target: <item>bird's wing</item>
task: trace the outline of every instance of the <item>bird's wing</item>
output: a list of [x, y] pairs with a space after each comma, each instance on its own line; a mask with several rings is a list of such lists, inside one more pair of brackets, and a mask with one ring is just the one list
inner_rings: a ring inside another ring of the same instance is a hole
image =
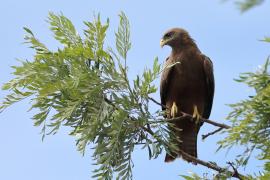
[[204, 111], [203, 116], [205, 118], [209, 118], [211, 112], [213, 101], [215, 85], [214, 81], [213, 66], [212, 62], [208, 56], [202, 55], [204, 60], [204, 70], [206, 81], [206, 85], [207, 91]]
[[[166, 100], [168, 95], [169, 83], [169, 82], [171, 78], [170, 77], [172, 73], [173, 69], [173, 67], [168, 67], [170, 64], [169, 58], [168, 56], [165, 63], [165, 67], [163, 71], [161, 76], [160, 89], [161, 104], [165, 106], [166, 106]], [[162, 110], [165, 110], [164, 106], [163, 108], [162, 106]]]

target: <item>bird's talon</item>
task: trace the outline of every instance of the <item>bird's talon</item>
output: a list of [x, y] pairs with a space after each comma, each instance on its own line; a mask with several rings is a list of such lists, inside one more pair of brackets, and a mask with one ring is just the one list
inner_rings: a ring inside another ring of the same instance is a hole
[[201, 116], [196, 105], [194, 105], [194, 109], [192, 117], [193, 117], [194, 120], [195, 118], [195, 122], [196, 124], [199, 123], [199, 122], [201, 118]]
[[178, 107], [177, 107], [175, 102], [173, 102], [173, 104], [171, 108], [171, 112], [169, 113], [171, 113], [171, 117], [174, 118], [177, 116], [178, 111]]

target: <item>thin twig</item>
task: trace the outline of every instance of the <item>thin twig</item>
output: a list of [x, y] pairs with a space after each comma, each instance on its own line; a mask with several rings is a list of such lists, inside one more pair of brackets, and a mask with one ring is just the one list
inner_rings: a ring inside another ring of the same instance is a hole
[[[169, 123], [167, 122], [171, 123], [178, 122], [181, 120], [185, 120], [187, 119], [193, 121], [193, 119], [192, 115], [188, 114], [184, 112], [180, 112], [182, 113], [182, 116], [174, 118], [166, 119], [161, 119], [153, 121], [148, 122], [151, 124], [160, 123], [166, 123], [164, 122]], [[224, 124], [215, 122], [215, 121], [203, 118], [198, 119], [202, 122], [205, 122], [214, 126], [216, 126], [222, 128], [227, 129], [231, 128], [231, 126]]]
[[226, 129], [228, 129], [232, 127], [230, 126], [222, 123], [218, 123], [212, 120], [207, 119], [203, 118], [200, 119], [202, 120], [200, 121], [205, 122], [212, 125]]
[[150, 97], [148, 97], [151, 101], [160, 106], [164, 108], [165, 109], [166, 109], [168, 108], [164, 105], [160, 103], [154, 99]]
[[[212, 125], [223, 128], [228, 129], [232, 127], [225, 124], [219, 123], [218, 123], [212, 120], [203, 118], [201, 116], [200, 120], [201, 122], [205, 122]], [[167, 121], [170, 122], [174, 122], [180, 119], [184, 119], [188, 117], [189, 119], [193, 121], [193, 116], [187, 113], [183, 112], [181, 112], [182, 114], [182, 116], [177, 118], [168, 119]]]
[[203, 135], [202, 136], [202, 140], [204, 140], [208, 137], [215, 134], [216, 133], [222, 130], [224, 128], [221, 127], [217, 129], [216, 130]]
[[[188, 118], [193, 121], [193, 116], [189, 114], [184, 112], [179, 112], [183, 115], [182, 116], [174, 118], [161, 120], [153, 121], [149, 123], [154, 123], [169, 122], [173, 123], [174, 122], [179, 122], [179, 120], [187, 119]], [[227, 129], [231, 128], [231, 126], [224, 124], [215, 122], [215, 121], [209, 119], [203, 118], [201, 116], [200, 120], [201, 122], [205, 122], [212, 125], [222, 128]], [[163, 105], [154, 99], [150, 97], [148, 97], [150, 100], [158, 105], [159, 105], [164, 108], [169, 109], [164, 105]]]
[[234, 172], [233, 176], [234, 174], [234, 176], [231, 177], [236, 177], [241, 180], [243, 179], [243, 175], [239, 174], [238, 170], [236, 169], [238, 168], [235, 168], [233, 163], [231, 162], [227, 162], [227, 164], [231, 166]]
[[197, 162], [196, 163], [209, 168], [214, 170], [220, 173], [228, 172], [230, 173], [232, 177], [239, 178], [237, 179], [242, 180], [242, 177], [246, 177], [245, 176], [239, 173], [236, 168], [232, 166], [233, 170], [233, 172], [228, 170], [225, 168], [223, 168], [213, 163], [207, 162], [192, 156], [188, 154], [182, 150], [180, 148], [181, 155], [190, 160], [193, 162]]
[[[147, 144], [146, 142], [136, 142], [134, 143], [135, 145], [144, 145]], [[155, 144], [158, 143], [158, 141], [153, 141], [153, 142], [151, 142], [151, 144]], [[149, 144], [149, 143], [148, 144]]]
[[[225, 168], [223, 168], [213, 163], [207, 162], [190, 155], [183, 151], [184, 150], [178, 149], [180, 151], [181, 155], [185, 157], [187, 159], [191, 161], [206, 167], [214, 170], [220, 173], [227, 172], [228, 172], [232, 175], [231, 176], [239, 179], [242, 180], [241, 176], [244, 177], [245, 177], [245, 176], [241, 174], [234, 170], [234, 172], [230, 171]], [[155, 138], [155, 135], [153, 131], [152, 130], [145, 127], [142, 127], [143, 129]]]

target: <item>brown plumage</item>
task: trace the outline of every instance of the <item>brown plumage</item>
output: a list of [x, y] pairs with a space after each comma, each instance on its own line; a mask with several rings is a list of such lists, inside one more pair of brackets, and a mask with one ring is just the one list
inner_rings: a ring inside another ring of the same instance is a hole
[[[201, 53], [194, 41], [185, 30], [178, 28], [173, 28], [166, 32], [160, 42], [161, 46], [167, 45], [171, 47], [172, 51], [169, 57], [166, 59], [165, 68], [162, 74], [160, 86], [161, 103], [167, 107], [166, 116], [168, 118], [176, 117], [181, 115], [180, 111], [193, 115], [196, 111], [195, 109], [197, 108], [199, 115], [205, 118], [209, 118], [212, 106], [214, 91], [214, 80], [212, 63], [209, 58]], [[201, 125], [195, 121], [183, 120], [175, 123], [176, 128], [169, 127], [180, 140], [182, 142], [171, 140], [178, 145], [178, 148], [192, 156], [197, 157], [197, 136]], [[182, 155], [180, 152], [171, 152], [166, 154], [165, 162], [169, 162]], [[183, 129], [180, 131], [176, 129]], [[183, 158], [188, 161], [184, 156]]]

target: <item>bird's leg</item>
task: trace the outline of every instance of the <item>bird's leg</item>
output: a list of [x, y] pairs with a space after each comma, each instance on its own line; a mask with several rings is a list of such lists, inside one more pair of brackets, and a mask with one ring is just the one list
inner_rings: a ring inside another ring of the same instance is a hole
[[172, 118], [175, 118], [177, 115], [178, 111], [178, 107], [177, 107], [175, 102], [173, 102], [173, 105], [172, 105], [170, 114]]
[[194, 109], [192, 117], [193, 117], [194, 120], [195, 118], [195, 122], [196, 124], [199, 123], [199, 122], [201, 118], [201, 116], [196, 105], [194, 105], [193, 108]]

